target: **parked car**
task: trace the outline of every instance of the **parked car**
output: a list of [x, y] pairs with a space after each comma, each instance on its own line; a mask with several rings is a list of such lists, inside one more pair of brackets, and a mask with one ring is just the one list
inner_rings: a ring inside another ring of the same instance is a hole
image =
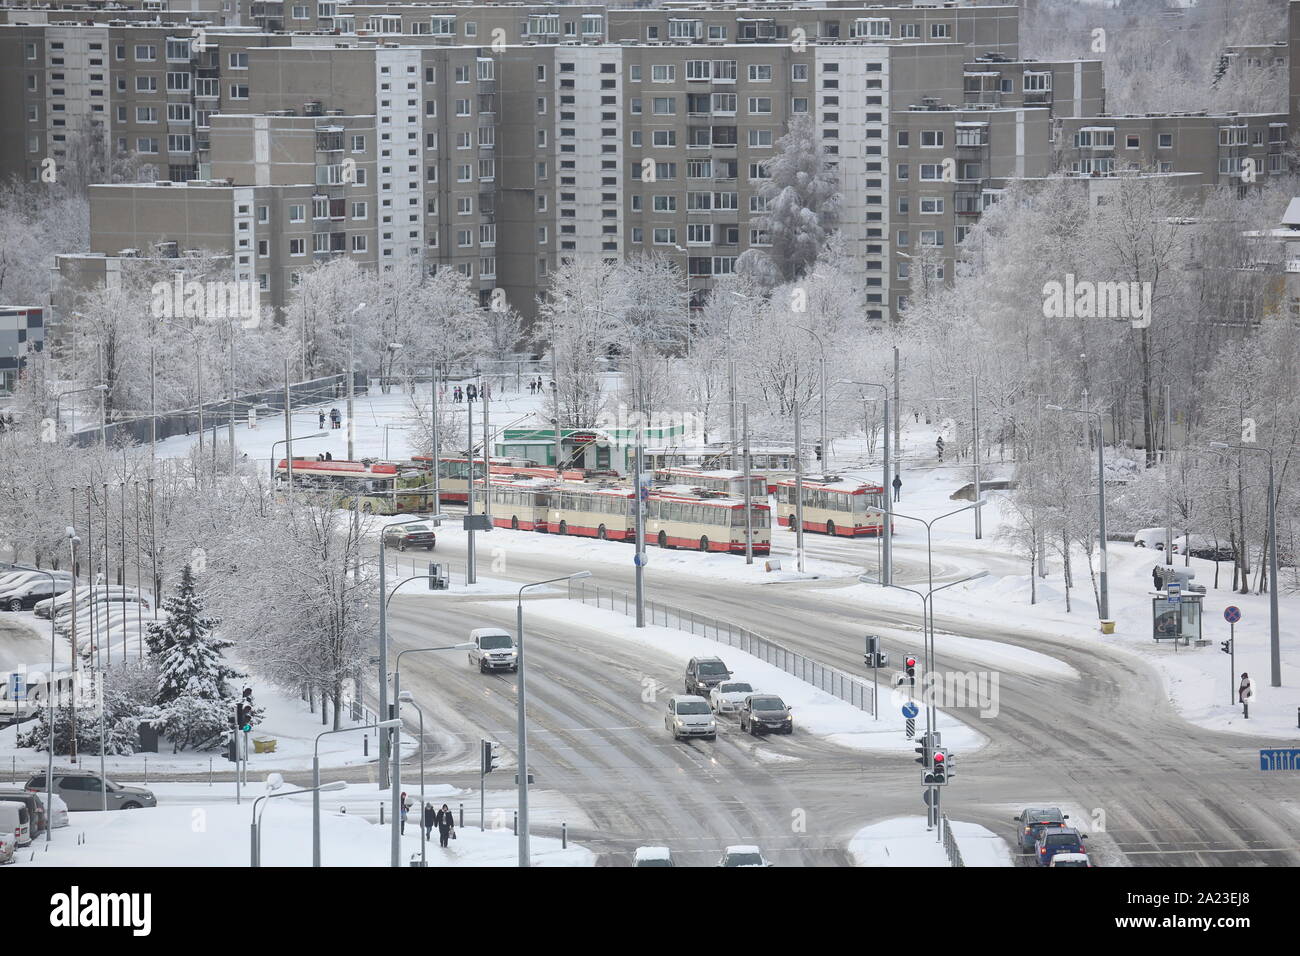
[[30, 822], [30, 815], [25, 805], [18, 803], [5, 802], [0, 804], [0, 831], [7, 835], [12, 842], [14, 848], [30, 845], [34, 838]]
[[700, 657], [691, 659], [688, 663], [685, 675], [684, 688], [686, 693], [707, 698], [713, 686], [731, 677], [732, 673], [718, 657]]
[[1051, 807], [1043, 808], [1026, 808], [1013, 819], [1021, 825], [1017, 833], [1017, 844], [1022, 852], [1032, 851], [1040, 831], [1045, 828], [1056, 828], [1065, 827], [1069, 816], [1061, 812], [1059, 808]]
[[[151, 606], [146, 595], [142, 595], [137, 589], [129, 587], [115, 587], [80, 585], [75, 589], [76, 607], [80, 610], [94, 599], [94, 603], [104, 603], [114, 597], [120, 598], [124, 594], [130, 598], [137, 596], [147, 607]], [[47, 618], [70, 614], [73, 600], [73, 591], [68, 591], [52, 599], [48, 599], [37, 602], [33, 609], [38, 616]]]
[[52, 578], [55, 583], [67, 582], [70, 587], [73, 580], [72, 575], [66, 571], [52, 571], [48, 573], [41, 571], [18, 572], [6, 578], [0, 585], [0, 606], [8, 607], [8, 600], [11, 596], [24, 594], [32, 586], [42, 582], [48, 591], [42, 597], [50, 597], [48, 589]]
[[45, 811], [44, 804], [33, 794], [19, 788], [5, 788], [0, 790], [0, 804], [7, 803], [18, 803], [26, 807], [31, 821], [31, 831], [33, 838], [39, 836], [48, 827], [48, 817]]
[[1160, 527], [1158, 528], [1144, 528], [1134, 534], [1133, 542], [1135, 547], [1148, 547], [1163, 551], [1165, 542], [1166, 528]]
[[721, 867], [769, 867], [773, 864], [765, 859], [758, 846], [746, 845], [726, 846], [722, 857], [717, 865]]
[[434, 550], [436, 545], [436, 534], [432, 525], [411, 522], [386, 527], [383, 533], [385, 545], [389, 547], [395, 546], [401, 551], [405, 551], [409, 548], [423, 548], [429, 551]]
[[0, 608], [13, 612], [32, 609], [37, 602], [65, 592], [72, 588], [72, 579], [56, 579], [52, 582], [42, 576], [42, 578], [28, 581], [6, 591], [0, 599]]
[[632, 866], [637, 867], [675, 867], [669, 847], [643, 846], [635, 849]]
[[[55, 793], [53, 797], [53, 813], [46, 816], [50, 819], [52, 829], [57, 829], [69, 826], [68, 805], [59, 794]], [[35, 794], [41, 802], [43, 808], [45, 805], [47, 791], [41, 790]]]
[[1056, 853], [1084, 854], [1083, 834], [1071, 827], [1044, 827], [1039, 833], [1034, 847], [1036, 863], [1041, 866], [1050, 865]]
[[[146, 788], [121, 785], [109, 779], [101, 778], [97, 772], [82, 770], [55, 770], [53, 793], [63, 798], [70, 812], [101, 810], [102, 796], [106, 784], [108, 810], [122, 810], [155, 807], [157, 803], [155, 795]], [[34, 775], [27, 782], [26, 789], [33, 793], [46, 790], [46, 775], [42, 772]]]
[[793, 734], [793, 725], [791, 710], [777, 695], [752, 694], [747, 696], [739, 712], [740, 730], [756, 736], [765, 733], [774, 733]]
[[716, 739], [716, 723], [708, 702], [705, 698], [695, 695], [674, 695], [669, 699], [665, 719], [665, 726], [670, 732], [675, 741], [685, 737], [704, 737], [711, 740]]
[[714, 685], [709, 694], [710, 704], [715, 713], [729, 713], [739, 711], [743, 705], [746, 697], [754, 692], [753, 686], [746, 682], [730, 681], [725, 681]]
[[1091, 867], [1092, 865], [1086, 853], [1057, 852], [1052, 857], [1048, 865], [1051, 867]]
[[470, 638], [474, 646], [469, 649], [468, 655], [470, 666], [477, 666], [481, 673], [498, 670], [518, 671], [518, 654], [513, 635], [500, 628], [478, 628], [471, 631]]

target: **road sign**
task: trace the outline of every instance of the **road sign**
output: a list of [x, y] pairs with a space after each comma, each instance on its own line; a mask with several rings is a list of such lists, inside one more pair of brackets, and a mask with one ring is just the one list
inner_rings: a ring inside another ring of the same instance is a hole
[[1281, 770], [1300, 771], [1300, 748], [1269, 748], [1259, 750], [1260, 762], [1260, 770], [1265, 771], [1272, 771]]
[[8, 690], [9, 699], [14, 701], [27, 699], [27, 690], [25, 680], [25, 675], [21, 673], [15, 672], [9, 675]]
[[931, 801], [932, 789], [928, 788], [923, 791], [923, 801], [924, 805], [929, 806], [931, 805]]
[[1238, 606], [1229, 606], [1224, 609], [1223, 615], [1225, 620], [1231, 624], [1235, 624], [1241, 620], [1241, 612]]
[[648, 561], [648, 556], [646, 552], [636, 552], [634, 555], [634, 565], [638, 567], [645, 567]]
[[914, 718], [919, 714], [919, 709], [915, 702], [909, 701], [902, 706], [901, 710], [904, 717], [910, 719]]

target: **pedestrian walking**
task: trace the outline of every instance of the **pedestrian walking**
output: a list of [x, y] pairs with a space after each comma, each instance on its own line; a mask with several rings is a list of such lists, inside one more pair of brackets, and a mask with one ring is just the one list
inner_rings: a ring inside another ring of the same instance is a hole
[[405, 827], [411, 806], [411, 804], [406, 792], [402, 792], [400, 798], [400, 832], [403, 836], [405, 832]]
[[901, 477], [896, 474], [893, 479], [892, 484], [894, 495], [894, 501], [898, 503], [901, 499], [901, 490], [902, 484]]
[[941, 435], [936, 441], [936, 445], [938, 461], [939, 463], [943, 463], [944, 448], [945, 444]]
[[318, 427], [323, 430], [325, 426], [326, 414], [323, 408], [318, 410]]
[[431, 803], [426, 803], [423, 812], [423, 823], [425, 834], [425, 839], [431, 838], [432, 830], [435, 824], [436, 816], [436, 811]]
[[1153, 582], [1155, 590], [1159, 591], [1163, 589], [1163, 582], [1160, 565], [1155, 565], [1152, 570]]
[[1249, 676], [1247, 672], [1242, 672], [1238, 692], [1238, 699], [1243, 707], [1243, 717], [1249, 720], [1249, 704], [1254, 698], [1254, 686], [1253, 681]]
[[473, 404], [478, 396], [478, 388], [471, 382], [466, 388], [466, 396], [468, 403]]
[[449, 839], [454, 835], [454, 818], [447, 804], [444, 803], [436, 815], [435, 820], [439, 831], [440, 841], [440, 847], [447, 848]]
[[920, 413], [918, 410], [914, 410], [914, 422], [919, 424], [920, 417]]
[[454, 403], [463, 403], [464, 399], [464, 394], [462, 386], [456, 385], [454, 392]]
[[337, 407], [335, 407], [330, 410], [329, 415], [332, 429], [339, 429], [341, 426], [341, 413]]

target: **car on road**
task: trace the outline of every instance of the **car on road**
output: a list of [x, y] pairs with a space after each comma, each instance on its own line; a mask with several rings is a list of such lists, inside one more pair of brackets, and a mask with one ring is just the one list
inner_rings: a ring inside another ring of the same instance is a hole
[[1135, 547], [1147, 547], [1163, 551], [1165, 544], [1166, 527], [1144, 528], [1134, 534], [1133, 541]]
[[1032, 851], [1040, 831], [1046, 828], [1056, 828], [1065, 827], [1069, 816], [1061, 812], [1059, 808], [1051, 807], [1034, 807], [1025, 809], [1013, 819], [1020, 824], [1017, 834], [1017, 845], [1022, 853]]
[[665, 719], [665, 726], [676, 740], [686, 737], [704, 737], [710, 740], [716, 739], [716, 722], [708, 702], [705, 698], [697, 695], [674, 695], [669, 699]]
[[697, 657], [689, 660], [685, 674], [684, 689], [687, 694], [708, 697], [713, 686], [731, 677], [732, 673], [721, 659], [716, 657]]
[[1092, 865], [1086, 853], [1057, 852], [1053, 855], [1049, 864], [1050, 867], [1091, 867]]
[[[110, 779], [100, 777], [97, 772], [81, 770], [61, 770], [55, 769], [53, 792], [63, 799], [71, 812], [100, 810], [103, 803], [103, 792], [107, 793], [107, 809], [112, 810], [124, 810], [154, 807], [158, 804], [153, 792], [145, 788], [118, 784]], [[27, 782], [26, 789], [33, 794], [46, 791], [46, 774], [42, 772], [33, 775]]]
[[671, 854], [670, 848], [659, 846], [641, 846], [634, 851], [632, 866], [637, 867], [675, 867]]
[[774, 864], [764, 858], [759, 847], [751, 845], [727, 846], [717, 866], [722, 867], [769, 867]]
[[1034, 849], [1035, 858], [1038, 865], [1043, 866], [1051, 865], [1054, 856], [1058, 853], [1084, 854], [1083, 834], [1071, 827], [1061, 827], [1057, 828], [1047, 827], [1039, 832]]
[[436, 533], [432, 525], [413, 522], [389, 526], [383, 530], [385, 547], [397, 547], [399, 551], [420, 548], [430, 551], [434, 550], [436, 546]]
[[498, 670], [518, 671], [518, 655], [513, 636], [508, 632], [499, 628], [478, 628], [471, 631], [470, 638], [473, 645], [468, 652], [470, 666], [477, 666], [481, 674]]
[[30, 815], [25, 805], [17, 803], [0, 803], [0, 832], [6, 834], [14, 848], [30, 845], [34, 838], [30, 821]]
[[793, 734], [793, 723], [791, 710], [779, 696], [766, 694], [752, 694], [747, 696], [739, 711], [740, 730], [756, 736], [765, 733], [774, 733]]
[[732, 681], [723, 681], [712, 688], [709, 694], [710, 704], [715, 713], [731, 713], [738, 712], [743, 705], [746, 697], [754, 692], [752, 685], [746, 682]]

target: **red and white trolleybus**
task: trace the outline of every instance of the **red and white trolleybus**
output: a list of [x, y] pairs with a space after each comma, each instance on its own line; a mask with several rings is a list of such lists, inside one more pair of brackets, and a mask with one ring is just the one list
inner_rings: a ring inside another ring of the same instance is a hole
[[[882, 533], [883, 525], [884, 488], [857, 479], [834, 476], [806, 476], [803, 480], [803, 530], [842, 536], [876, 536]], [[793, 529], [797, 527], [796, 481], [792, 478], [779, 481], [776, 492], [779, 525]]]

